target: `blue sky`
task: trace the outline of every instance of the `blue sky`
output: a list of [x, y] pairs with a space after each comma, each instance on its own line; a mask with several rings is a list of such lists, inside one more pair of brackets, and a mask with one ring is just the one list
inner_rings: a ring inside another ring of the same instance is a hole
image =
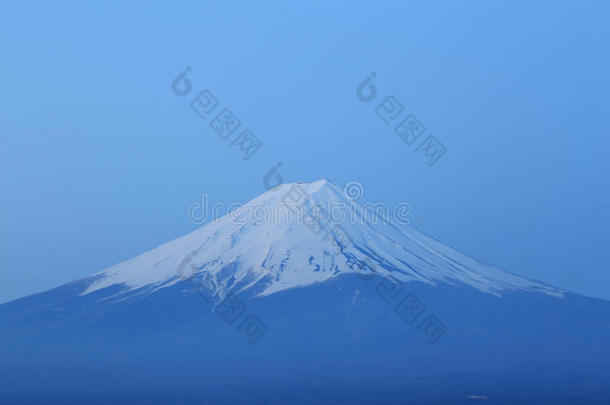
[[[0, 302], [44, 290], [101, 270], [195, 229], [185, 216], [186, 207], [206, 192], [212, 202], [248, 201], [263, 191], [261, 177], [280, 160], [285, 181], [313, 180], [324, 177], [341, 184], [355, 179], [365, 185], [367, 201], [408, 202], [423, 220], [420, 230], [481, 260], [522, 275], [580, 293], [610, 299], [610, 277], [605, 252], [610, 241], [608, 136], [609, 132], [610, 47], [609, 3], [603, 2], [426, 1], [343, 2], [271, 1], [130, 2], [24, 2], [4, 6], [0, 18], [0, 43], [3, 54], [0, 106], [1, 162]], [[190, 97], [178, 97], [171, 92], [171, 81], [188, 65], [194, 92], [208, 88], [264, 143], [261, 149], [247, 161], [189, 108]], [[377, 103], [391, 94], [447, 147], [447, 153], [432, 167], [374, 113]], [[378, 98], [367, 105], [356, 98], [356, 86], [373, 71]]]

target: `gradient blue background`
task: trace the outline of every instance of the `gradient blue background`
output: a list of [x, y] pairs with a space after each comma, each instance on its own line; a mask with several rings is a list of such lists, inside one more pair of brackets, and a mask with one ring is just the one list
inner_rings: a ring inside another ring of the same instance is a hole
[[[610, 240], [608, 157], [610, 65], [610, 3], [599, 1], [434, 1], [430, 2], [294, 1], [217, 1], [156, 3], [150, 2], [22, 2], [3, 5], [0, 14], [1, 79], [0, 84], [0, 190], [0, 302], [44, 290], [98, 271], [196, 229], [186, 218], [186, 207], [207, 192], [211, 202], [247, 201], [263, 191], [261, 177], [280, 160], [285, 181], [314, 180], [325, 176], [338, 184], [356, 180], [366, 185], [366, 201], [411, 202], [413, 215], [424, 218], [420, 230], [481, 260], [519, 274], [580, 293], [610, 299], [610, 277], [606, 253]], [[191, 97], [179, 98], [170, 91], [171, 80], [187, 65], [193, 67], [190, 76], [195, 92], [207, 87], [263, 141], [263, 148], [247, 162], [188, 107]], [[392, 93], [444, 143], [449, 152], [432, 168], [375, 115], [374, 105], [358, 101], [354, 89], [372, 70], [377, 73], [378, 100]]]

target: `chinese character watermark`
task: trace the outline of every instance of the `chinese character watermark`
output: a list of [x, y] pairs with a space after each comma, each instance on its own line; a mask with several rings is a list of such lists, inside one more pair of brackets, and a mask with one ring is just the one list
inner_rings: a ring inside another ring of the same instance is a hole
[[[200, 272], [193, 263], [196, 253], [191, 253], [184, 259], [178, 267], [177, 274], [183, 280], [190, 280], [195, 284], [197, 292], [207, 303], [214, 305], [213, 310], [230, 326], [237, 325], [235, 331], [245, 334], [250, 345], [254, 345], [261, 338], [265, 335], [268, 330], [267, 326], [261, 321], [259, 317], [251, 313], [246, 316], [241, 316], [247, 313], [247, 308], [245, 303], [234, 293], [230, 293], [224, 297], [222, 294], [223, 290], [215, 276], [209, 272]], [[201, 275], [201, 280], [197, 277]]]
[[[398, 101], [394, 95], [389, 95], [375, 108], [375, 112], [386, 125], [394, 124], [395, 122], [399, 121], [394, 128], [394, 133], [400, 137], [406, 144], [410, 146], [417, 142], [426, 131], [426, 127], [420, 122], [414, 114], [408, 113], [403, 119], [399, 120], [404, 110], [403, 105]], [[428, 135], [417, 147], [414, 152], [422, 152], [427, 159], [428, 166], [433, 166], [447, 151], [446, 147], [433, 135]], [[377, 94], [377, 88], [372, 82], [376, 75], [375, 73], [370, 73], [357, 88], [356, 93], [358, 99], [364, 103], [368, 103], [374, 100]]]
[[[225, 107], [211, 120], [209, 124], [213, 131], [223, 140], [229, 140], [242, 124], [240, 119], [228, 108]], [[230, 147], [236, 147], [241, 152], [243, 160], [249, 160], [262, 146], [262, 142], [249, 129], [245, 128], [239, 132], [239, 135], [230, 143]], [[202, 119], [208, 119], [213, 112], [220, 104], [217, 97], [208, 89], [204, 89], [189, 103], [194, 112]], [[172, 82], [171, 87], [172, 91], [176, 96], [183, 97], [190, 94], [193, 86], [187, 75], [192, 69], [188, 66], [185, 70], [181, 71]]]

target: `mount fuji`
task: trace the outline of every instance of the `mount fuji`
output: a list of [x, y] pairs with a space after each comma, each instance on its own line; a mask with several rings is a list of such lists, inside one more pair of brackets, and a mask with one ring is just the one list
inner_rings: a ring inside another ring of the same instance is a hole
[[[282, 185], [270, 190], [231, 213], [184, 236], [88, 277], [48, 291], [0, 305], [0, 403], [15, 404], [127, 403], [343, 403], [608, 403], [610, 396], [610, 303], [556, 288], [486, 265], [394, 219], [363, 215], [365, 208], [328, 180]], [[333, 221], [329, 201], [346, 209], [351, 221]]]

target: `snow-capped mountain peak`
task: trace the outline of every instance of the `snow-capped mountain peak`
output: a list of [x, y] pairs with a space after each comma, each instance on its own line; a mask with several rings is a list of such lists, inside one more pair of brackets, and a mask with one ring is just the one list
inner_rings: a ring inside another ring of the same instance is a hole
[[196, 273], [213, 276], [224, 292], [251, 290], [258, 295], [267, 295], [291, 288], [307, 286], [346, 274], [358, 272], [372, 272], [401, 281], [418, 281], [433, 285], [438, 283], [461, 284], [499, 296], [504, 290], [520, 290], [563, 296], [563, 291], [503, 271], [481, 263], [427, 236], [408, 225], [396, 222], [392, 219], [382, 220], [325, 178], [314, 182], [283, 184], [262, 194], [233, 212], [184, 236], [164, 244], [139, 256], [116, 265], [95, 275], [83, 295], [114, 285], [122, 285], [127, 292], [147, 287], [146, 291], [170, 286]]

